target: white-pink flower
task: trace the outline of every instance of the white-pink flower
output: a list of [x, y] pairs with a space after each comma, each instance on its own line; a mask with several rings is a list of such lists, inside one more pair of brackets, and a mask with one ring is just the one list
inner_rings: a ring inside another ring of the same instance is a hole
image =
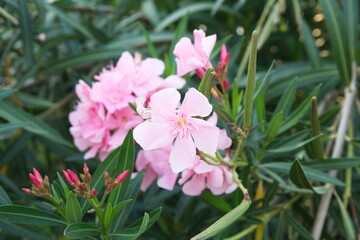
[[174, 173], [171, 168], [169, 162], [169, 158], [170, 154], [171, 146], [165, 148], [151, 151], [146, 151], [142, 150], [138, 153], [136, 161], [136, 166], [137, 172], [145, 168], [146, 169], [145, 173], [141, 187], [141, 190], [144, 191], [157, 179], [157, 185], [162, 188], [172, 191], [176, 182], [177, 176], [178, 174]]
[[220, 131], [217, 127], [197, 117], [206, 117], [212, 112], [212, 107], [208, 100], [204, 95], [191, 87], [186, 94], [181, 106], [179, 108], [180, 94], [176, 89], [169, 88], [160, 91], [151, 96], [149, 105], [152, 107], [151, 119], [140, 124], [134, 129], [134, 138], [144, 150], [153, 150], [166, 147], [171, 144], [175, 139], [174, 145], [170, 153], [169, 161], [173, 171], [177, 173], [193, 165], [195, 161], [196, 149], [208, 154], [215, 154], [217, 147]]
[[164, 63], [161, 60], [153, 58], [147, 58], [142, 61], [140, 53], [135, 53], [135, 58], [128, 52], [124, 52], [121, 56], [115, 67], [115, 70], [120, 72], [126, 77], [132, 91], [137, 96], [146, 96], [150, 92], [156, 89], [163, 83], [163, 79], [159, 76], [163, 74], [165, 67]]
[[216, 41], [216, 34], [206, 37], [204, 30], [193, 30], [194, 40], [194, 45], [188, 37], [182, 37], [179, 41], [175, 46], [173, 53], [177, 58], [175, 59], [177, 64], [177, 75], [182, 76], [188, 73], [197, 69], [206, 69], [212, 66], [211, 62], [209, 60], [210, 55], [215, 45]]

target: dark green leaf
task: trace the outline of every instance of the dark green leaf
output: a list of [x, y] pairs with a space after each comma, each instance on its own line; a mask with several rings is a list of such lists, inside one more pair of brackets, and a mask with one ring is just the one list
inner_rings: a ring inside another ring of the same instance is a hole
[[209, 203], [220, 210], [226, 213], [232, 210], [231, 206], [228, 203], [219, 197], [214, 195], [210, 192], [206, 190], [207, 191], [203, 191], [203, 194], [202, 192], [201, 197], [207, 201]]
[[0, 99], [6, 98], [7, 97], [11, 95], [17, 91], [16, 89], [8, 89], [4, 90], [0, 90]]
[[346, 239], [349, 240], [354, 240], [356, 239], [356, 235], [353, 223], [353, 221], [346, 209], [346, 208], [338, 195], [336, 191], [335, 190], [334, 194], [338, 203], [341, 215], [341, 218], [345, 229], [346, 235], [347, 236]]
[[4, 189], [0, 186], [0, 203], [1, 205], [12, 204], [11, 200], [10, 199]]
[[67, 197], [66, 204], [66, 208], [65, 206], [66, 212], [66, 218], [68, 223], [71, 223], [80, 222], [82, 217], [82, 213], [80, 205], [76, 196], [71, 192], [69, 192]]
[[208, 68], [206, 72], [204, 77], [202, 79], [199, 86], [198, 91], [205, 95], [209, 100], [211, 95], [211, 90], [213, 83], [215, 79], [216, 74], [213, 68]]
[[86, 223], [72, 223], [74, 224], [70, 224], [64, 231], [64, 236], [65, 236], [71, 239], [79, 239], [93, 236], [97, 236], [101, 234], [101, 231], [94, 226]]
[[216, 112], [220, 119], [226, 123], [232, 123], [233, 121], [232, 117], [221, 107], [214, 105], [213, 104], [213, 108], [215, 112]]
[[46, 211], [32, 208], [23, 206], [11, 205], [0, 205], [0, 220], [9, 222], [13, 223], [17, 223], [35, 225], [39, 224], [40, 225], [59, 226], [63, 226], [67, 224], [58, 217], [58, 216]]
[[310, 28], [306, 21], [303, 18], [302, 23], [302, 27], [304, 39], [305, 47], [307, 54], [314, 68], [319, 68], [321, 65], [321, 61], [319, 53], [319, 49], [316, 47], [314, 38], [312, 35], [311, 29]]
[[319, 160], [314, 160], [310, 162], [304, 162], [303, 165], [320, 170], [325, 171], [334, 170], [338, 170], [360, 166], [360, 158], [337, 158], [333, 159]]
[[19, 8], [20, 25], [21, 31], [21, 37], [23, 42], [23, 46], [27, 63], [27, 66], [31, 66], [34, 62], [34, 58], [33, 49], [34, 51], [33, 42], [32, 27], [32, 23], [27, 6], [27, 2], [28, 1], [18, 0]]
[[4, 230], [5, 232], [15, 236], [23, 237], [27, 239], [38, 240], [48, 240], [50, 239], [48, 235], [47, 237], [44, 232], [42, 236], [42, 234], [39, 228], [34, 228], [34, 226], [21, 226], [14, 224], [0, 221], [0, 228]]
[[309, 240], [313, 240], [311, 233], [309, 233], [307, 229], [303, 227], [301, 223], [299, 222], [293, 217], [290, 214], [286, 213], [285, 215], [288, 222], [292, 227], [293, 225], [294, 230], [299, 233], [299, 234], [302, 238], [303, 239]]

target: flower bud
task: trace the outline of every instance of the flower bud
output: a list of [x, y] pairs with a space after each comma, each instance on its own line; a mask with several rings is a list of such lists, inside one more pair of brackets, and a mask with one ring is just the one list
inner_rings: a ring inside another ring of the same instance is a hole
[[93, 188], [91, 191], [91, 197], [95, 197], [97, 195], [97, 191]]
[[127, 176], [129, 172], [129, 170], [126, 170], [117, 177], [114, 182], [115, 186], [119, 184], [126, 179]]
[[83, 170], [85, 174], [89, 172], [89, 169], [86, 163], [84, 163]]
[[21, 190], [29, 194], [32, 194], [32, 191], [31, 190], [26, 188], [22, 188]]
[[30, 173], [29, 176], [30, 179], [33, 185], [35, 185], [37, 187], [41, 187], [42, 185], [42, 179], [39, 179], [34, 175]]
[[221, 63], [226, 64], [228, 64], [230, 57], [230, 56], [225, 45], [226, 44], [222, 44], [220, 56], [220, 59]]

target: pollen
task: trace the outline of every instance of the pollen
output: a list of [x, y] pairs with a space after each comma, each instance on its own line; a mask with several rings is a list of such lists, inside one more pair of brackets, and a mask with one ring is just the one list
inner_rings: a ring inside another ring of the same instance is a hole
[[177, 121], [177, 123], [181, 125], [181, 127], [185, 128], [186, 126], [187, 121], [186, 118], [181, 117], [181, 119], [180, 117]]

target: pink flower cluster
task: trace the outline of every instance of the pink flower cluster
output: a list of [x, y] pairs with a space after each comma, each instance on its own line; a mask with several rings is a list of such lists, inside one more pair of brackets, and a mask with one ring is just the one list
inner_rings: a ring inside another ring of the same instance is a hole
[[148, 98], [154, 93], [162, 89], [170, 87], [181, 88], [185, 85], [185, 80], [175, 75], [170, 76], [165, 79], [161, 77], [165, 68], [164, 64], [160, 59], [151, 58], [141, 59], [141, 55], [136, 53], [134, 58], [129, 52], [124, 52], [115, 66], [111, 66], [103, 71], [98, 75], [94, 77], [97, 81], [91, 86], [80, 80], [76, 87], [76, 91], [79, 101], [74, 111], [70, 113], [69, 118], [71, 125], [70, 132], [73, 136], [75, 145], [82, 151], [86, 151], [85, 159], [95, 157], [98, 153], [99, 159], [104, 159], [112, 150], [121, 145], [128, 131], [143, 121], [141, 117], [129, 106], [129, 103], [135, 104], [135, 98], [141, 96]]
[[[127, 52], [123, 53], [116, 65], [103, 70], [99, 75], [95, 76], [96, 81], [91, 87], [82, 81], [76, 87], [76, 91], [79, 101], [74, 112], [69, 115], [69, 119], [72, 126], [70, 130], [76, 145], [81, 151], [87, 151], [84, 158], [99, 156], [102, 160], [114, 149], [121, 145], [129, 129], [134, 128], [134, 139], [143, 149], [137, 154], [136, 165], [136, 170], [147, 169], [140, 189], [145, 190], [156, 180], [159, 187], [169, 190], [173, 189], [176, 182], [183, 186], [183, 193], [190, 195], [199, 195], [204, 189], [208, 189], [214, 194], [230, 193], [236, 188], [230, 168], [226, 166], [209, 164], [212, 160], [207, 158], [207, 162], [200, 160], [199, 154], [203, 153], [215, 157], [217, 150], [229, 149], [232, 140], [226, 135], [226, 131], [216, 127], [217, 118], [214, 113], [211, 117], [212, 106], [204, 95], [192, 87], [188, 91], [180, 105], [181, 94], [175, 89], [180, 89], [185, 85], [185, 81], [180, 77], [194, 70], [202, 78], [207, 68], [213, 67], [209, 59], [216, 42], [216, 35], [206, 36], [202, 30], [194, 30], [194, 44], [186, 37], [180, 39], [174, 50], [177, 66], [177, 75], [171, 75], [165, 79], [161, 77], [165, 67], [163, 62], [159, 59], [149, 58], [142, 60], [139, 54], [132, 55]], [[224, 45], [221, 52], [220, 66], [225, 73], [229, 57]], [[136, 112], [128, 105], [136, 103]], [[182, 178], [177, 179], [180, 172]]]

